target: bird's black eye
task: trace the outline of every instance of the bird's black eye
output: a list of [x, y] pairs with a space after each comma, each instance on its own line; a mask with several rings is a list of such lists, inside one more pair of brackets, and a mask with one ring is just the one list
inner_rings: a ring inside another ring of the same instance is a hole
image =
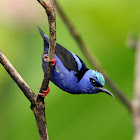
[[90, 80], [91, 84], [95, 87], [101, 87], [103, 86], [92, 78], [90, 78]]
[[92, 78], [90, 78], [90, 81], [93, 86], [96, 86], [96, 81]]

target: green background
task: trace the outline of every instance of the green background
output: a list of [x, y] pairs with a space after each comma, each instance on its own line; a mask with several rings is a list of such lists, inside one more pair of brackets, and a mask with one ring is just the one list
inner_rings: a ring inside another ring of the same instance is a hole
[[[81, 36], [91, 52], [95, 55], [98, 61], [102, 67], [122, 91], [125, 92], [126, 96], [131, 100], [133, 99], [134, 85], [135, 52], [127, 47], [126, 43], [129, 35], [132, 33], [138, 34], [140, 21], [140, 0], [119, 0], [115, 1], [111, 0], [66, 0], [68, 1], [58, 0], [66, 13], [79, 32]], [[95, 95], [72, 95], [63, 91], [50, 82], [50, 93], [45, 97], [46, 109], [46, 114], [47, 126], [50, 140], [119, 140], [132, 140], [134, 134], [133, 131], [133, 126], [132, 117], [126, 107], [121, 103], [117, 97], [114, 99], [106, 94], [102, 93]], [[33, 0], [30, 2], [32, 8], [37, 11], [36, 18], [34, 19], [25, 19], [19, 22], [18, 20], [10, 18], [6, 20], [4, 18], [0, 18], [0, 48], [35, 93], [39, 92], [37, 88], [41, 85], [43, 75], [41, 64], [41, 56], [43, 49], [43, 42], [38, 30], [37, 25], [48, 35], [48, 24], [46, 15], [43, 8], [39, 5], [37, 1]], [[0, 140], [22, 140], [26, 139], [37, 140], [39, 139], [36, 123], [33, 113], [30, 109], [30, 103], [18, 87], [13, 81], [2, 66], [0, 66]], [[57, 22], [57, 41], [68, 49], [81, 57], [85, 62], [89, 68], [93, 68], [80, 50], [74, 39], [71, 36], [65, 25], [57, 13], [56, 12]], [[31, 13], [30, 6], [26, 7], [25, 4], [25, 10], [28, 10], [30, 15], [35, 13]], [[1, 11], [0, 15], [6, 17], [5, 13]], [[116, 96], [107, 86], [105, 87], [112, 92]]]

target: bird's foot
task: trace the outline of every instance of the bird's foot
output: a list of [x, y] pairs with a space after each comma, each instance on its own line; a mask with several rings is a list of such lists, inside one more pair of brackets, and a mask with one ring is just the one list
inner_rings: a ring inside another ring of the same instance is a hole
[[54, 58], [51, 60], [48, 61], [51, 62], [52, 66], [56, 65], [55, 64], [56, 59]]
[[46, 61], [47, 63], [48, 59], [48, 54], [45, 54], [44, 57], [44, 61]]
[[[56, 59], [54, 57], [51, 61], [50, 59], [49, 62], [51, 62], [52, 66], [56, 64], [55, 63]], [[48, 58], [48, 54], [45, 54], [44, 57], [44, 61], [48, 62]]]
[[[47, 89], [48, 90], [43, 90], [43, 93], [38, 93], [38, 95], [40, 95], [45, 98], [45, 97], [49, 92], [50, 90], [49, 85]], [[40, 86], [40, 88], [41, 88], [41, 87]]]

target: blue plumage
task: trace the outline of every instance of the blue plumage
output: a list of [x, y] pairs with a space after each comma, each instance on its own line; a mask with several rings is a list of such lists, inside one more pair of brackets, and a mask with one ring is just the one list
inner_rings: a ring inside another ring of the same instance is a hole
[[[113, 94], [103, 87], [105, 83], [105, 82], [104, 78], [102, 74], [94, 70], [88, 69], [84, 62], [75, 54], [69, 51], [65, 48], [59, 44], [57, 42], [56, 47], [56, 51], [54, 56], [56, 60], [55, 64], [53, 67], [52, 74], [50, 80], [61, 89], [67, 92], [74, 94], [82, 94], [80, 93], [87, 94], [95, 94], [99, 92], [104, 92], [114, 97]], [[44, 73], [45, 71], [46, 65], [46, 61], [44, 61], [45, 54], [48, 54], [49, 46], [49, 39], [43, 32], [39, 27], [40, 34], [42, 35], [44, 42], [44, 51], [42, 57], [42, 66]]]

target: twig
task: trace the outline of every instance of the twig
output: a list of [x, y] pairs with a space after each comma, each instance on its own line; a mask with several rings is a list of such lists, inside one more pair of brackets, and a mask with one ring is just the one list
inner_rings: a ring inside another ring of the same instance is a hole
[[[44, 77], [41, 88], [39, 92], [41, 93], [45, 91], [46, 90], [47, 90], [49, 83], [50, 78], [52, 71], [52, 66], [50, 62], [49, 61], [50, 59], [51, 61], [54, 57], [56, 45], [56, 22], [55, 18], [54, 1], [52, 0], [48, 0], [47, 3], [45, 1], [41, 0], [37, 0], [44, 8], [46, 12], [48, 17], [49, 27], [49, 34], [50, 32], [49, 36], [50, 36], [49, 42], [49, 46], [48, 61], [45, 72]], [[41, 125], [43, 128], [44, 129], [38, 129], [40, 136], [40, 140], [47, 140], [45, 139], [49, 140], [48, 135], [45, 134], [49, 134], [47, 132], [45, 116], [45, 109], [44, 98], [39, 95], [37, 97], [37, 101], [39, 104], [40, 106], [40, 102], [42, 104], [41, 108], [39, 110], [35, 110], [37, 109], [33, 107], [33, 111], [36, 112], [38, 112], [38, 115], [41, 115], [44, 116], [44, 119], [42, 119], [38, 116], [37, 117], [35, 113], [35, 117], [40, 119], [38, 120], [40, 121], [37, 121], [38, 128], [40, 128]], [[43, 124], [45, 125], [42, 126], [42, 124]]]
[[139, 39], [137, 43], [136, 50], [136, 59], [135, 74], [135, 89], [134, 98], [132, 103], [133, 107], [133, 111], [132, 114], [133, 112], [133, 117], [134, 127], [135, 131], [134, 140], [140, 140], [140, 37], [139, 35]]
[[[42, 0], [38, 0], [38, 1], [44, 8], [45, 9], [48, 16], [49, 28], [50, 37], [49, 42], [49, 46], [48, 61], [46, 68], [45, 74], [44, 76], [44, 80], [43, 80], [41, 88], [39, 92], [41, 93], [45, 90], [47, 90], [50, 78], [52, 71], [52, 66], [49, 62], [49, 60], [53, 59], [54, 57], [56, 45], [56, 27], [55, 16], [54, 5], [54, 1], [52, 0], [48, 0], [48, 3], [47, 3]], [[42, 97], [38, 95], [37, 99], [39, 100], [43, 100], [45, 98], [42, 98]]]
[[[49, 140], [47, 131], [45, 115], [45, 107], [44, 98], [39, 95], [36, 97], [35, 93], [34, 93], [22, 78], [19, 74], [6, 57], [2, 52], [0, 49], [0, 62], [6, 70], [11, 77], [16, 83], [23, 92], [24, 94], [31, 103], [31, 109], [33, 110], [36, 120], [39, 134], [40, 140]], [[38, 1], [45, 9], [48, 16], [49, 26], [50, 35], [49, 50], [48, 60], [50, 60], [54, 58], [55, 49], [56, 45], [56, 29], [55, 16], [54, 5], [54, 1], [52, 0], [48, 0], [48, 3], [47, 3], [42, 0], [38, 0]], [[49, 81], [51, 74], [52, 68], [51, 63], [47, 63], [44, 79], [41, 86], [40, 93], [47, 89], [49, 82]]]
[[131, 103], [127, 98], [123, 92], [118, 88], [108, 76], [98, 63], [95, 58], [95, 57], [92, 52], [91, 54], [90, 51], [89, 52], [88, 48], [85, 44], [77, 30], [75, 28], [69, 20], [64, 12], [56, 0], [55, 2], [55, 6], [60, 16], [66, 25], [70, 32], [73, 37], [76, 41], [83, 53], [92, 65], [94, 67], [104, 75], [106, 82], [110, 88], [111, 88], [113, 92], [114, 91], [122, 103], [131, 111], [132, 109]]
[[6, 57], [0, 49], [0, 62], [11, 77], [16, 83], [23, 92], [28, 99], [31, 103], [32, 104], [36, 103], [35, 102], [36, 96], [35, 94], [30, 88], [27, 84], [22, 78], [13, 66]]
[[[45, 116], [45, 104], [42, 102], [41, 101], [39, 102], [36, 101], [36, 96], [35, 94], [30, 88], [27, 84], [22, 78], [13, 66], [2, 52], [0, 49], [0, 62], [11, 77], [16, 83], [23, 92], [24, 94], [31, 103], [31, 107], [34, 113], [38, 127], [40, 138], [40, 140], [47, 140], [47, 132]], [[40, 124], [42, 125], [39, 125]]]

